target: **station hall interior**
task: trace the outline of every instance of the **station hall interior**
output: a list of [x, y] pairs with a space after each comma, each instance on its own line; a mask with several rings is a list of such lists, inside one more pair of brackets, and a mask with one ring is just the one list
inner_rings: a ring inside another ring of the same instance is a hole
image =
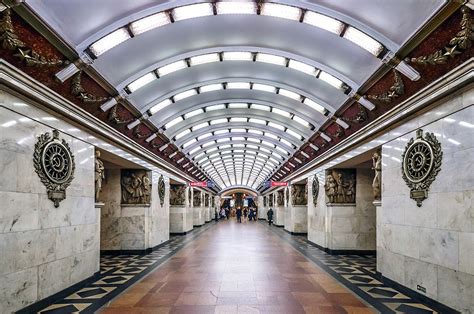
[[474, 1], [463, 0], [48, 0], [0, 0], [0, 313], [324, 313], [474, 313], [474, 46]]

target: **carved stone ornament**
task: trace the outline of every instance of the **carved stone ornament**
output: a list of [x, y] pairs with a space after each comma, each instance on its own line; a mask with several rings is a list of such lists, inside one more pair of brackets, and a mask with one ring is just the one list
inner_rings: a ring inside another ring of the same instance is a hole
[[291, 188], [292, 198], [292, 205], [307, 205], [307, 185], [305, 184], [292, 184]]
[[204, 206], [207, 207], [209, 206], [209, 196], [210, 195], [206, 194], [204, 196]]
[[319, 193], [319, 180], [317, 176], [318, 175], [314, 175], [313, 181], [312, 184], [312, 191], [313, 205], [316, 206], [317, 206], [317, 200]]
[[267, 206], [267, 196], [264, 196], [263, 199], [263, 206]]
[[59, 207], [59, 202], [66, 198], [66, 189], [70, 184], [74, 177], [75, 164], [73, 156], [68, 144], [64, 139], [59, 140], [59, 130], [52, 130], [53, 138], [49, 133], [45, 133], [39, 136], [34, 151], [33, 159], [35, 170], [39, 177], [42, 183], [46, 186], [48, 198], [53, 201], [55, 207]]
[[273, 201], [274, 197], [273, 194], [271, 194], [267, 197], [269, 197], [268, 202], [269, 206], [272, 207], [273, 207]]
[[355, 203], [356, 193], [356, 169], [326, 169], [326, 175], [325, 190], [329, 203]]
[[160, 205], [163, 206], [165, 198], [165, 194], [166, 190], [164, 179], [162, 175], [160, 175], [158, 182], [158, 193], [159, 197]]
[[193, 207], [197, 207], [201, 206], [201, 192], [197, 190], [194, 190], [193, 193]]
[[289, 199], [290, 191], [288, 185], [285, 190], [286, 198], [286, 203], [288, 207], [289, 205]]
[[186, 198], [185, 199], [186, 186], [182, 184], [170, 184], [170, 205], [177, 205], [184, 206]]
[[151, 200], [151, 182], [148, 171], [143, 170], [127, 170], [123, 169], [121, 173], [122, 200], [122, 204], [139, 204], [141, 205], [146, 204], [150, 204]]
[[284, 205], [284, 192], [283, 190], [279, 190], [277, 193], [277, 205]]
[[428, 196], [429, 187], [436, 177], [441, 168], [442, 158], [443, 154], [441, 149], [441, 145], [433, 133], [426, 133], [423, 137], [423, 129], [416, 130], [416, 139], [412, 138], [410, 140], [407, 144], [404, 152], [402, 155], [402, 176], [406, 183], [410, 189], [410, 197], [416, 201], [418, 207], [422, 207], [422, 201], [426, 199]]

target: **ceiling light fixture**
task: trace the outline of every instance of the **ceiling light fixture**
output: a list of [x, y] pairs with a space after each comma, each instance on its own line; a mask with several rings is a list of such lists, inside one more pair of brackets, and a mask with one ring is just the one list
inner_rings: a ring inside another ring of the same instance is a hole
[[121, 28], [107, 35], [95, 42], [90, 46], [89, 45], [89, 49], [95, 57], [97, 57], [116, 46], [130, 38], [130, 35], [126, 28]]
[[172, 11], [174, 21], [179, 21], [187, 19], [196, 18], [200, 17], [213, 15], [213, 8], [211, 3], [198, 3], [200, 4], [195, 4], [174, 8]]
[[383, 51], [384, 47], [379, 42], [363, 32], [354, 27], [350, 26], [345, 30], [343, 37], [347, 39], [357, 45], [369, 52], [375, 56], [377, 56]]
[[240, 1], [236, 2], [228, 1], [220, 1], [216, 3], [217, 14], [256, 14], [257, 12], [256, 4], [252, 1]]
[[161, 13], [154, 14], [135, 21], [130, 24], [130, 29], [135, 36], [156, 28], [169, 24], [171, 22], [168, 15], [164, 12], [159, 12]]
[[302, 22], [325, 30], [333, 33], [337, 35], [340, 35], [344, 27], [344, 23], [330, 17], [311, 11], [307, 11]]
[[127, 88], [130, 93], [132, 93], [143, 87], [158, 78], [156, 76], [153, 72], [150, 72], [146, 74], [127, 85]]
[[260, 14], [265, 16], [269, 16], [282, 18], [297, 21], [299, 21], [301, 16], [301, 9], [296, 7], [285, 5], [273, 3], [263, 3], [263, 5]]
[[166, 99], [162, 101], [161, 102], [154, 106], [149, 110], [150, 114], [151, 115], [152, 115], [166, 107], [171, 104], [172, 104], [172, 101], [170, 99]]

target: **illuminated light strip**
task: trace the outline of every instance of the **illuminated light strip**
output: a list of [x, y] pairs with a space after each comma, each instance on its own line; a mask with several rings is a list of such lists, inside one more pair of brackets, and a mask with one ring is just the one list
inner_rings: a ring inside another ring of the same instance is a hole
[[[233, 61], [233, 60], [253, 62], [253, 58], [249, 58], [252, 54], [256, 55], [256, 62], [261, 62], [289, 68], [321, 80], [327, 83], [337, 89], [345, 93], [350, 92], [350, 86], [332, 75], [321, 70], [313, 66], [300, 61], [272, 54], [258, 52], [240, 51], [218, 52], [196, 55], [189, 58], [189, 65], [190, 67], [208, 63], [216, 63], [221, 61], [219, 56], [222, 55], [222, 61]], [[132, 93], [159, 77], [187, 68], [188, 64], [185, 60], [179, 60], [160, 67], [146, 74], [127, 85], [126, 90], [130, 93]], [[274, 92], [273, 90], [265, 89], [265, 84], [256, 84], [259, 90]], [[243, 54], [249, 54], [244, 56]]]
[[[148, 109], [148, 115], [151, 116], [173, 103], [192, 96], [198, 95], [197, 89], [201, 91], [199, 94], [210, 92], [214, 90], [200, 90], [205, 86], [210, 86], [208, 85], [203, 85], [186, 90], [161, 101], [157, 104]], [[301, 103], [324, 115], [326, 115], [329, 110], [312, 99], [291, 91], [270, 85], [266, 85], [273, 87], [275, 92], [279, 95], [292, 99]], [[232, 82], [226, 83], [222, 83], [226, 90], [233, 89], [238, 89], [253, 90], [253, 82]], [[225, 105], [223, 103], [218, 105], [210, 106], [205, 107], [207, 111], [225, 109]], [[273, 92], [269, 90], [262, 90], [268, 92]], [[256, 89], [261, 90], [263, 89]]]

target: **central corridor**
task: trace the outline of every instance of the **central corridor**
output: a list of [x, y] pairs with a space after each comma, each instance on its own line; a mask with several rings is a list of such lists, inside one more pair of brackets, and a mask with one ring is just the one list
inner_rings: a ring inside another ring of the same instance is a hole
[[274, 233], [269, 229], [277, 229], [263, 223], [249, 222], [238, 224], [233, 220], [218, 223], [205, 232], [196, 240], [181, 250], [144, 279], [108, 304], [102, 313], [260, 313], [370, 313], [374, 312], [361, 301], [357, 297]]

